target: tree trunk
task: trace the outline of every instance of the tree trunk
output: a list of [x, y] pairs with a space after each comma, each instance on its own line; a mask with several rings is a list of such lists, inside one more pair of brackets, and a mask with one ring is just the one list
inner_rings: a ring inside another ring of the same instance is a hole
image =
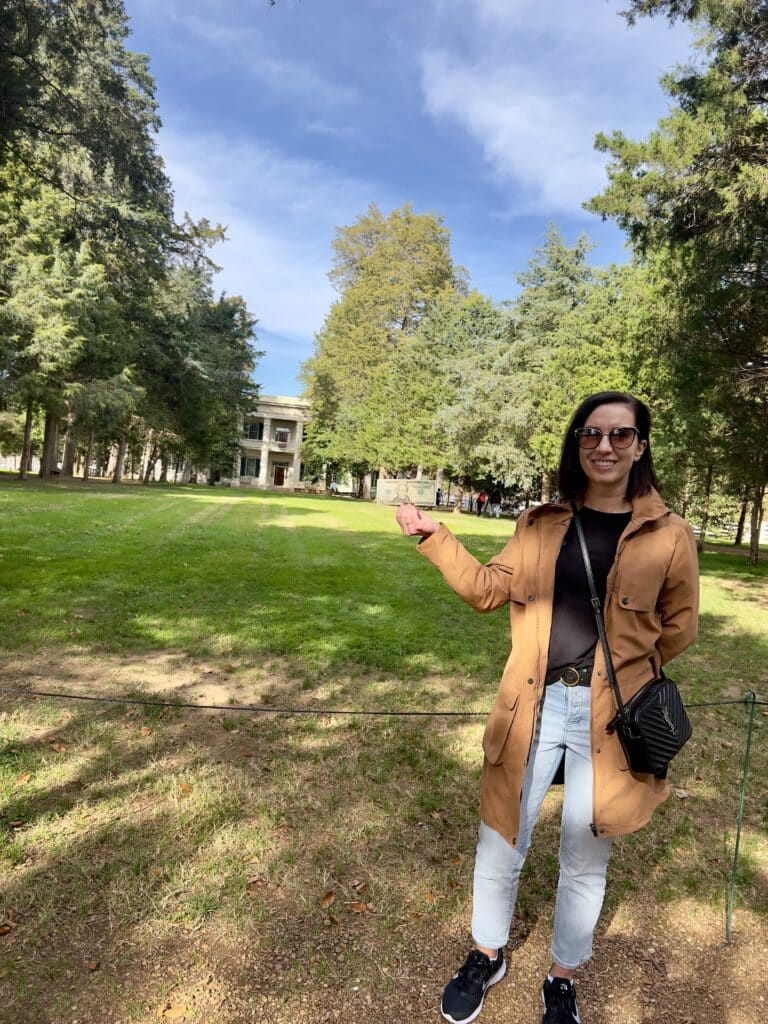
[[157, 445], [153, 443], [149, 447], [149, 451], [143, 481], [143, 485], [148, 485], [153, 478], [155, 463], [157, 459]]
[[762, 504], [765, 491], [765, 482], [755, 488], [750, 522], [751, 530], [749, 556], [749, 565], [754, 566], [758, 564], [759, 554], [759, 545], [763, 516], [763, 506]]
[[113, 477], [117, 460], [118, 451], [117, 446], [109, 442], [105, 447], [105, 451], [104, 470], [103, 475], [106, 477]]
[[31, 432], [34, 407], [31, 396], [27, 401], [22, 449], [21, 462], [19, 473], [19, 480], [26, 480], [30, 471], [31, 457]]
[[51, 410], [46, 410], [43, 449], [41, 456], [41, 464], [39, 474], [40, 478], [48, 480], [53, 478], [58, 456], [58, 430], [59, 418]]
[[551, 501], [553, 480], [554, 474], [548, 471], [542, 472], [541, 483], [541, 501], [543, 505]]
[[743, 536], [747, 513], [749, 506], [749, 498], [750, 492], [748, 488], [744, 493], [741, 504], [741, 508], [734, 543], [737, 547], [743, 543]]
[[94, 429], [92, 428], [89, 433], [88, 442], [85, 455], [84, 466], [83, 481], [87, 482], [90, 475], [90, 468], [94, 437]]
[[164, 450], [161, 454], [161, 472], [159, 482], [165, 484], [167, 483], [168, 467], [168, 458], [167, 454]]
[[707, 529], [713, 474], [713, 465], [711, 462], [707, 468], [707, 472], [703, 504], [702, 517], [699, 537], [697, 541], [697, 550], [699, 553], [703, 552]]
[[378, 472], [378, 479], [380, 480], [388, 478], [388, 471], [385, 466], [380, 466]]
[[191, 478], [192, 468], [191, 461], [187, 458], [185, 458], [184, 461], [181, 480], [181, 484], [189, 484]]
[[423, 469], [422, 465], [418, 465], [416, 471], [416, 475], [415, 479], [418, 481], [421, 481], [423, 477]]
[[127, 443], [126, 435], [122, 434], [118, 441], [117, 452], [112, 482], [114, 484], [120, 484], [122, 479]]
[[453, 510], [453, 514], [460, 514], [462, 510], [462, 506], [464, 491], [465, 477], [459, 476], [456, 482], [456, 501]]
[[682, 497], [682, 501], [681, 516], [683, 519], [687, 519], [688, 508], [690, 501], [690, 493], [691, 489], [690, 482], [690, 469], [686, 474], [686, 481]]
[[367, 469], [362, 476], [362, 492], [361, 497], [365, 500], [371, 501], [371, 474]]
[[67, 418], [67, 426], [62, 463], [62, 467], [61, 476], [68, 478], [72, 478], [74, 474], [74, 470], [76, 450], [77, 446], [74, 427], [74, 416], [70, 413]]

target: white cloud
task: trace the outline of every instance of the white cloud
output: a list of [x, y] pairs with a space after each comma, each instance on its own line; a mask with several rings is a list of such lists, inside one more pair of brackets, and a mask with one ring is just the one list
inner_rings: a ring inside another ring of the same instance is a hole
[[445, 53], [425, 53], [423, 60], [423, 84], [428, 112], [432, 115], [453, 118], [480, 143], [485, 158], [499, 178], [512, 180], [522, 191], [526, 207], [575, 212], [584, 199], [599, 187], [603, 177], [603, 159], [592, 150], [594, 128], [584, 96], [555, 94], [549, 92], [522, 68], [473, 67]]
[[275, 93], [302, 98], [313, 107], [328, 107], [348, 104], [356, 98], [353, 89], [335, 84], [309, 64], [287, 59], [271, 52], [269, 42], [258, 29], [227, 26], [219, 22], [191, 14], [178, 15], [178, 21], [209, 47], [218, 51], [222, 58], [230, 62], [236, 61], [251, 77]]
[[[159, 147], [174, 187], [178, 218], [186, 209], [195, 220], [204, 217], [227, 226], [228, 242], [212, 251], [213, 259], [223, 267], [216, 284], [231, 294], [242, 294], [264, 333], [280, 339], [281, 352], [268, 351], [271, 363], [283, 359], [293, 374], [298, 361], [311, 355], [313, 335], [321, 326], [335, 295], [326, 277], [332, 259], [330, 244], [337, 226], [350, 223], [375, 200], [385, 201], [374, 185], [343, 174], [317, 160], [289, 158], [259, 140], [208, 134], [174, 132], [163, 128]], [[268, 337], [259, 346], [269, 347]]]
[[621, 127], [628, 135], [645, 134], [666, 111], [666, 103], [657, 80], [675, 62], [687, 57], [688, 30], [670, 31], [663, 19], [645, 21], [630, 31], [613, 6], [601, 0], [559, 0], [547, 3], [519, 0], [435, 0], [445, 40], [449, 24], [461, 25], [461, 33], [439, 47], [425, 47], [420, 56], [425, 110], [435, 118], [455, 121], [479, 144], [483, 156], [500, 182], [507, 184], [526, 213], [546, 211], [579, 214], [581, 203], [605, 184], [604, 157], [593, 150], [596, 131]]

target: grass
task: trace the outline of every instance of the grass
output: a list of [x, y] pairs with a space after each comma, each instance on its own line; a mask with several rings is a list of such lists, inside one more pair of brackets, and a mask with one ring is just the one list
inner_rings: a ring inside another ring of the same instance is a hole
[[[466, 944], [479, 777], [480, 718], [291, 717], [5, 697], [0, 707], [0, 1016], [24, 1024], [111, 1019], [140, 1024], [182, 1006], [185, 1021], [330, 1020], [341, 999], [349, 1021], [369, 1019], [368, 996], [402, 1020], [402, 986], [421, 950], [423, 986], [412, 993], [413, 1020], [429, 1016], [445, 976]], [[508, 647], [506, 615], [478, 616], [460, 602], [394, 526], [392, 510], [345, 500], [222, 490], [20, 484], [0, 482], [2, 655], [7, 682], [27, 687], [211, 702], [384, 709], [488, 710]], [[615, 951], [642, 921], [672, 936], [703, 920], [710, 949], [720, 943], [743, 756], [745, 709], [735, 706], [694, 711], [695, 736], [673, 768], [675, 794], [645, 830], [617, 842], [601, 932], [603, 947]], [[742, 556], [707, 552], [702, 557], [702, 636], [695, 648], [680, 658], [674, 674], [691, 701], [739, 698], [748, 688], [768, 697], [768, 563], [751, 569]], [[768, 763], [763, 714], [758, 717], [740, 870], [737, 926], [768, 948]], [[559, 794], [549, 794], [520, 895], [515, 943], [524, 951], [545, 949], [557, 876], [556, 840]], [[501, 547], [512, 524], [462, 515], [449, 523], [483, 560]], [[315, 1016], [306, 1016], [301, 992], [316, 999]]]

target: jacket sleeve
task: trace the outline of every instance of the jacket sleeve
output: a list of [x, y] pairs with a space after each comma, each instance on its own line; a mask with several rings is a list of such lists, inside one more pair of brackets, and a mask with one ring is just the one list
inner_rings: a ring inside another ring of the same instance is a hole
[[659, 605], [661, 613], [662, 633], [658, 646], [664, 665], [689, 646], [696, 639], [698, 628], [699, 589], [699, 572], [695, 538], [689, 526], [685, 522], [677, 541], [660, 596]]
[[443, 523], [436, 532], [418, 544], [418, 551], [437, 567], [450, 587], [470, 606], [480, 612], [490, 612], [508, 603], [510, 599], [510, 584], [515, 573], [519, 571], [519, 521], [514, 535], [501, 552], [495, 556], [484, 566], [466, 549]]

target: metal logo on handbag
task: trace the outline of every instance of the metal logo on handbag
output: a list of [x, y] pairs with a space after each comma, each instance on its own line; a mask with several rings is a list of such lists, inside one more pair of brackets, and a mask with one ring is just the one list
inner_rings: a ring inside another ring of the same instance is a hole
[[678, 687], [662, 673], [647, 683], [628, 701], [624, 703], [619, 689], [607, 640], [603, 618], [583, 529], [574, 504], [573, 514], [592, 599], [592, 603], [609, 679], [617, 705], [617, 714], [607, 727], [609, 732], [616, 732], [624, 750], [631, 772], [648, 773], [660, 778], [666, 777], [668, 764], [690, 738], [692, 730]]

